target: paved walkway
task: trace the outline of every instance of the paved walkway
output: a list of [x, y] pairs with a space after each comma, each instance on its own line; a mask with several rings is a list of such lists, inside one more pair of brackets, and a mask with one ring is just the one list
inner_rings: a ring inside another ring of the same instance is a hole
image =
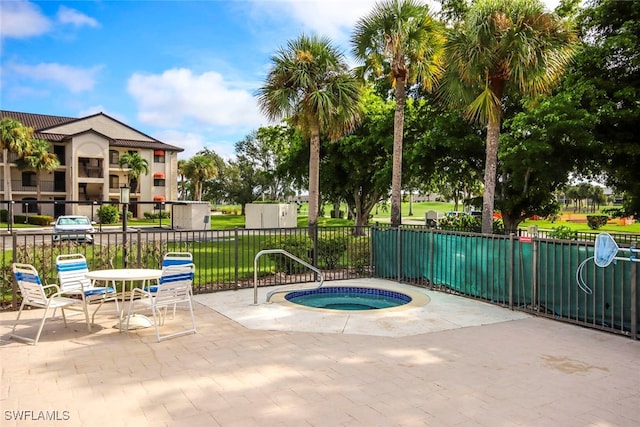
[[[37, 347], [7, 339], [15, 313], [0, 313], [0, 426], [13, 426], [277, 426], [640, 426], [640, 343], [627, 338], [535, 317], [469, 325], [406, 336], [376, 336], [358, 333], [299, 332], [287, 330], [252, 330], [203, 304], [195, 304], [199, 333], [156, 343], [153, 328], [122, 334], [112, 327], [116, 323], [112, 307], [104, 307], [91, 334], [76, 318], [64, 329], [61, 319], [49, 322]], [[470, 300], [457, 299], [468, 310], [480, 310], [485, 304], [469, 307]], [[34, 319], [38, 311], [29, 311], [25, 317]], [[42, 421], [49, 416], [58, 421]], [[180, 311], [177, 321], [187, 314]]]

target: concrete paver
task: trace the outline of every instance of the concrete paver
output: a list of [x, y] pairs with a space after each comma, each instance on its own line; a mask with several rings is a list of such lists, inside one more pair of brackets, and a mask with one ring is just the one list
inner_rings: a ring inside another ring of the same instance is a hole
[[[0, 414], [2, 426], [54, 425], [79, 426], [393, 426], [640, 426], [640, 343], [627, 338], [527, 315], [510, 318], [512, 312], [498, 307], [502, 321], [486, 321], [485, 304], [446, 295], [458, 300], [461, 313], [477, 313], [480, 320], [474, 324], [469, 318], [458, 323], [445, 319], [457, 302], [448, 300], [437, 306], [439, 294], [427, 304], [442, 323], [457, 324], [453, 327], [399, 336], [367, 334], [360, 329], [355, 332], [298, 331], [268, 328], [252, 329], [213, 309], [211, 301], [195, 303], [198, 333], [156, 343], [153, 328], [121, 333], [115, 328], [113, 311], [102, 309], [90, 334], [79, 318], [72, 318], [65, 329], [61, 319], [48, 321], [39, 344], [35, 347], [7, 338], [16, 313], [0, 312]], [[24, 314], [34, 332], [36, 311]], [[167, 320], [167, 328], [175, 321], [186, 321], [186, 312], [179, 312], [177, 320]], [[219, 295], [223, 300], [232, 297], [241, 291], [229, 291]], [[45, 416], [61, 418], [53, 423], [41, 420]], [[196, 296], [196, 300], [215, 299], [216, 295]], [[412, 321], [426, 321], [413, 313]], [[441, 311], [448, 303], [451, 310]]]

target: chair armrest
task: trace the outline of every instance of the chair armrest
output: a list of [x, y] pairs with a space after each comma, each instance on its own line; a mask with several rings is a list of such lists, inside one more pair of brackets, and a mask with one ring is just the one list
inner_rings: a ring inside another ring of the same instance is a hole
[[59, 286], [56, 284], [48, 284], [43, 286], [41, 286], [46, 295], [48, 291], [53, 288], [56, 291], [52, 294], [47, 295], [50, 297], [51, 295], [58, 294], [61, 292]]
[[143, 289], [141, 288], [135, 287], [131, 290], [130, 295], [130, 301], [132, 302], [136, 294], [136, 292], [141, 294], [141, 296], [150, 296], [153, 294], [150, 292], [146, 291]]

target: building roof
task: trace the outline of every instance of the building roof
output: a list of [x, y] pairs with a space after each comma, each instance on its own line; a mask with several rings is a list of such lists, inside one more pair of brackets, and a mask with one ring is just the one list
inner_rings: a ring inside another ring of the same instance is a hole
[[[137, 130], [103, 113], [99, 113], [81, 118], [75, 118], [38, 114], [0, 110], [0, 118], [11, 118], [20, 122], [24, 125], [33, 128], [35, 137], [53, 142], [60, 142], [73, 136], [70, 134], [50, 133], [45, 131], [49, 129], [101, 115], [146, 137], [148, 140], [121, 139], [105, 137], [110, 138], [110, 145], [120, 147], [135, 148], [154, 149], [181, 152], [185, 149], [164, 143]], [[86, 129], [88, 131], [93, 129]]]

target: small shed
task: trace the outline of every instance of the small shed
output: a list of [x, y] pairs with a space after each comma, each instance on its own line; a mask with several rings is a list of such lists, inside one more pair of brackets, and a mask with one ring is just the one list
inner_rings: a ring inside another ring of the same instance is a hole
[[171, 213], [172, 228], [176, 229], [205, 230], [210, 228], [210, 222], [211, 208], [209, 202], [205, 201], [201, 202], [197, 201], [181, 201], [179, 202], [172, 202]]
[[293, 203], [288, 204], [258, 203], [245, 204], [245, 228], [250, 229], [283, 228], [293, 228], [297, 227], [297, 204]]

